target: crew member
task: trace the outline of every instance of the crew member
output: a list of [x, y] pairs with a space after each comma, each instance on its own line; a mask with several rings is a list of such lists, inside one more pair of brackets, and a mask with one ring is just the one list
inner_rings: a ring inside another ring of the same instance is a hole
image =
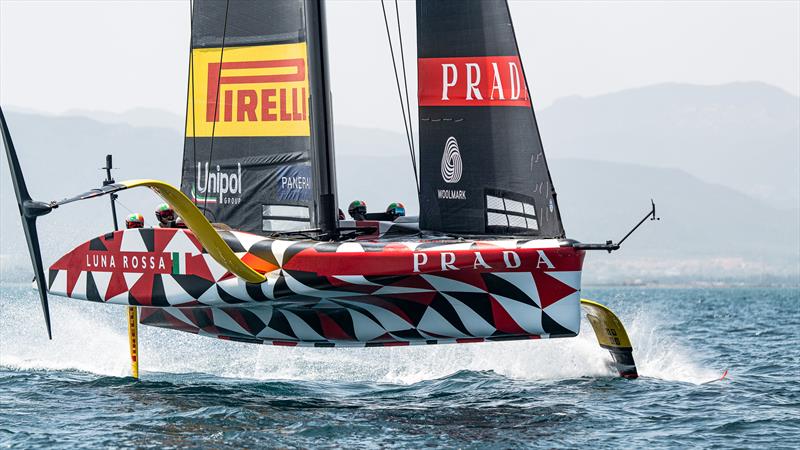
[[176, 228], [176, 216], [174, 211], [171, 206], [166, 203], [162, 203], [156, 208], [155, 213], [157, 219], [160, 227], [165, 228]]
[[144, 227], [144, 219], [141, 213], [133, 213], [128, 215], [125, 221], [126, 227], [127, 229], [142, 228]]
[[405, 208], [403, 203], [399, 202], [393, 202], [387, 207], [386, 214], [391, 217], [392, 222], [393, 221], [400, 217], [405, 216]]
[[365, 202], [360, 200], [355, 200], [349, 205], [348, 212], [353, 219], [357, 221], [361, 221], [366, 220], [367, 207]]

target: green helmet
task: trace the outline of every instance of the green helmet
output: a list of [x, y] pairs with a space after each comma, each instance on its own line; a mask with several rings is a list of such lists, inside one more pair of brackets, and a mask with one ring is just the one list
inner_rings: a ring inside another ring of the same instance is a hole
[[175, 219], [175, 213], [171, 206], [166, 203], [161, 203], [156, 209], [155, 214], [158, 221], [163, 224], [174, 221]]
[[405, 216], [405, 207], [403, 203], [399, 202], [392, 202], [387, 208], [386, 213], [391, 216], [394, 216], [395, 218]]
[[367, 211], [367, 207], [365, 202], [360, 200], [356, 200], [351, 202], [348, 209], [348, 212], [351, 217], [356, 218], [356, 216], [361, 216], [365, 215]]
[[139, 213], [133, 213], [128, 215], [126, 219], [126, 228], [130, 229], [133, 228], [144, 228], [144, 217]]

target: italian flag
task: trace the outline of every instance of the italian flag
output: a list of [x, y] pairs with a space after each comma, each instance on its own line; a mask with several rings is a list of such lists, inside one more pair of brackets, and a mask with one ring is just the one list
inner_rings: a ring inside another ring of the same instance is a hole
[[171, 274], [185, 274], [186, 268], [186, 254], [184, 253], [172, 252], [172, 269]]

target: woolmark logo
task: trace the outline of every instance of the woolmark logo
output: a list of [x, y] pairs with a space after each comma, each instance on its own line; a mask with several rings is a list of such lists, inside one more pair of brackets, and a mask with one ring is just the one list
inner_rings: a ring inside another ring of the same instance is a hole
[[463, 169], [461, 155], [456, 139], [452, 136], [447, 139], [445, 144], [443, 156], [441, 164], [441, 173], [443, 180], [447, 183], [458, 183], [461, 178]]

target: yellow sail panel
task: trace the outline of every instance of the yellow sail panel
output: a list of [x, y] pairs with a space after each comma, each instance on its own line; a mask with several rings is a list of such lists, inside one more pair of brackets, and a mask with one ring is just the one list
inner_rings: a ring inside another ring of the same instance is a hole
[[195, 48], [192, 52], [188, 100], [186, 136], [191, 137], [310, 136], [308, 101], [309, 96], [306, 42], [286, 44], [238, 47], [214, 48]]

